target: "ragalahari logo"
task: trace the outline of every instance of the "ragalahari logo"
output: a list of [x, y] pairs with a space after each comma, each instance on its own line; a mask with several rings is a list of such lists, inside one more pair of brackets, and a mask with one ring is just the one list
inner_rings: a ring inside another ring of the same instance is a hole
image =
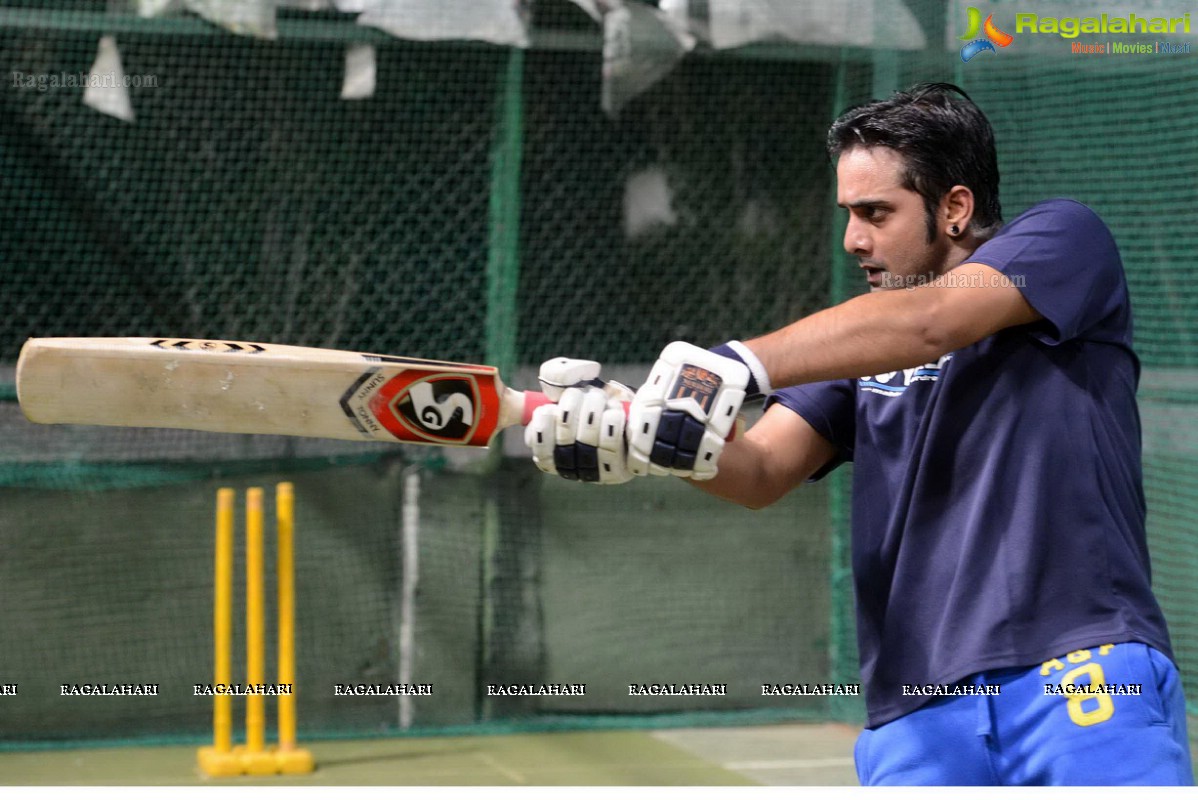
[[[976, 55], [984, 51], [996, 52], [994, 45], [1006, 48], [1013, 40], [1013, 36], [1002, 31], [993, 24], [993, 14], [986, 17], [984, 24], [980, 23], [981, 15], [978, 9], [974, 7], [968, 7], [968, 30], [958, 39], [967, 42], [962, 48], [961, 57], [963, 62], [967, 62]], [[985, 33], [984, 37], [978, 38], [979, 28]]]

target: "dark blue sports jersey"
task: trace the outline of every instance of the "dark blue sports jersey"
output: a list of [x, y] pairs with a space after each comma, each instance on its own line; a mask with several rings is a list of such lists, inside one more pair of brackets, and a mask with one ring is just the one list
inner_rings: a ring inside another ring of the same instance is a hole
[[1089, 208], [1067, 199], [1038, 204], [1015, 219], [965, 261], [991, 266], [1011, 279], [1044, 320], [1033, 325], [1007, 329], [917, 369], [782, 389], [769, 398], [798, 413], [839, 449], [840, 458], [815, 476], [815, 480], [845, 459], [853, 462], [852, 552], [860, 658], [870, 728], [919, 708], [928, 698], [903, 695], [903, 685], [951, 683], [983, 670], [1036, 664], [1089, 645], [1138, 641], [1172, 655], [1166, 625], [1150, 586], [1140, 454], [1140, 423], [1135, 397], [1140, 365], [1133, 351], [1129, 296], [1120, 256], [1109, 229]]

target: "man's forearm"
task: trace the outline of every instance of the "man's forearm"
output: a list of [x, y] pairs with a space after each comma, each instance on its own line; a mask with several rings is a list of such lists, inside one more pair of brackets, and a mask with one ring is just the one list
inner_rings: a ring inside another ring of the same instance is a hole
[[940, 299], [937, 290], [928, 288], [911, 291], [878, 292], [857, 297], [799, 320], [784, 328], [745, 343], [763, 363], [774, 389], [810, 382], [870, 375], [927, 364], [955, 348], [953, 338], [938, 317]]

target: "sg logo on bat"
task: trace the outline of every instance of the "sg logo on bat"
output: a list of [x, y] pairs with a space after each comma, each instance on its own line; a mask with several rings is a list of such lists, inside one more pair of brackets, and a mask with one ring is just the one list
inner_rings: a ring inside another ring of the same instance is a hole
[[474, 405], [472, 398], [477, 395], [477, 387], [470, 380], [452, 376], [439, 376], [419, 380], [409, 385], [386, 404], [390, 413], [410, 431], [434, 440], [464, 442], [468, 440], [474, 428]]
[[497, 415], [496, 402], [483, 402], [486, 391], [495, 392], [491, 376], [449, 372], [431, 374], [423, 370], [401, 370], [396, 374], [386, 368], [375, 368], [363, 374], [342, 399], [342, 407], [364, 434], [379, 435], [384, 431], [399, 441], [444, 445], [482, 445], [489, 437], [480, 433], [480, 424]]
[[258, 344], [242, 342], [203, 340], [156, 339], [150, 342], [150, 346], [160, 349], [166, 349], [229, 353], [243, 353], [251, 355], [264, 352], [266, 348]]

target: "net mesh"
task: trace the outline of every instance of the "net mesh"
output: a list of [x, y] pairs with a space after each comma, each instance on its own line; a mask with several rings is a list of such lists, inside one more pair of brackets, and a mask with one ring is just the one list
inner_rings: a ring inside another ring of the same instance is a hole
[[[353, 24], [348, 14], [281, 11], [276, 41], [236, 36], [191, 16], [144, 19], [98, 2], [0, 2], [0, 58], [13, 75], [0, 96], [0, 205], [6, 212], [0, 239], [0, 384], [0, 601], [0, 683], [19, 683], [19, 694], [1, 699], [0, 742], [9, 747], [65, 741], [205, 737], [212, 702], [191, 689], [211, 679], [212, 512], [215, 487], [296, 482], [300, 737], [548, 725], [623, 725], [804, 717], [861, 720], [858, 700], [762, 697], [761, 683], [856, 681], [848, 557], [848, 470], [752, 515], [670, 481], [637, 482], [609, 492], [540, 479], [515, 441], [489, 456], [397, 446], [127, 429], [45, 428], [26, 424], [16, 406], [11, 367], [27, 336], [178, 336], [263, 341], [499, 364], [512, 385], [531, 386], [540, 360], [565, 353], [620, 364], [635, 382], [665, 343], [678, 337], [705, 344], [762, 333], [860, 290], [844, 257], [822, 135], [838, 110], [921, 80], [954, 80], [973, 95], [997, 128], [1006, 218], [1044, 197], [1069, 194], [1097, 209], [1119, 239], [1135, 302], [1150, 532], [1156, 581], [1191, 697], [1198, 638], [1193, 618], [1198, 469], [1195, 411], [1198, 292], [1177, 266], [1191, 250], [1198, 146], [1186, 132], [1198, 77], [1190, 57], [1089, 60], [1058, 50], [985, 54], [964, 65], [956, 53], [965, 7], [923, 0], [905, 3], [927, 40], [921, 49], [772, 44], [716, 53], [700, 48], [613, 117], [602, 113], [602, 40], [588, 16], [565, 0], [534, 3], [533, 46], [526, 51], [465, 42], [407, 42]], [[129, 89], [136, 120], [123, 122], [83, 105], [81, 88], [40, 88], [14, 77], [86, 74], [102, 34], [115, 34], [125, 73], [157, 81]], [[379, 86], [369, 100], [340, 100], [347, 46], [374, 45]], [[159, 683], [160, 696], [107, 702], [59, 696], [61, 683]], [[727, 697], [630, 698], [629, 683], [728, 683]], [[399, 682], [433, 683], [433, 697], [334, 697], [333, 684]], [[488, 683], [586, 683], [586, 698], [488, 696]]]
[[1191, 61], [1122, 60], [1100, 69], [1074, 55], [1046, 70], [1038, 57], [1007, 58], [1005, 53], [987, 71], [968, 71], [964, 85], [988, 112], [996, 129], [1004, 187], [1004, 210], [1007, 218], [1043, 197], [1071, 196], [1091, 206], [1106, 220], [1119, 244], [1133, 300], [1136, 345], [1142, 364], [1139, 400], [1143, 429], [1143, 464], [1155, 592], [1163, 607], [1185, 682], [1190, 711], [1195, 712], [1193, 664], [1198, 663], [1198, 629], [1194, 623], [1194, 581], [1198, 544], [1193, 521], [1198, 510], [1198, 446], [1194, 389], [1198, 387], [1198, 350], [1193, 339], [1198, 331], [1198, 291], [1177, 267], [1182, 255], [1198, 243], [1190, 206], [1198, 196], [1198, 187], [1184, 177], [1198, 161], [1198, 147], [1183, 120], [1198, 88], [1198, 70]]

